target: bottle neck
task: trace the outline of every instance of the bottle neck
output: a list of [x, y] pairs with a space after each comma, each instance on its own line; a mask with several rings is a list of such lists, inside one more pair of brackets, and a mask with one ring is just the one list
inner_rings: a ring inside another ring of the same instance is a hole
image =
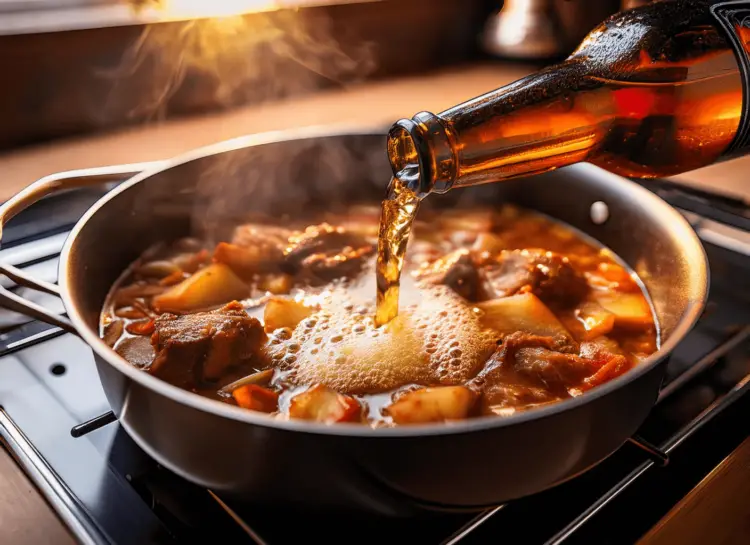
[[422, 112], [410, 119], [402, 119], [394, 124], [388, 135], [388, 153], [394, 175], [405, 180], [410, 189], [423, 196], [431, 192], [442, 193], [452, 188], [493, 182], [539, 173], [584, 160], [605, 132], [597, 129], [596, 101], [588, 103], [587, 112], [574, 107], [574, 101], [569, 98], [572, 92], [585, 92], [586, 82], [576, 75], [576, 66], [566, 63], [548, 69], [439, 113]]
[[458, 161], [455, 142], [449, 135], [449, 130], [439, 117], [429, 112], [420, 112], [411, 119], [402, 119], [396, 122], [390, 130], [388, 135], [387, 150], [394, 176], [419, 197], [423, 197], [432, 192], [443, 193], [453, 186], [458, 176], [457, 167]]

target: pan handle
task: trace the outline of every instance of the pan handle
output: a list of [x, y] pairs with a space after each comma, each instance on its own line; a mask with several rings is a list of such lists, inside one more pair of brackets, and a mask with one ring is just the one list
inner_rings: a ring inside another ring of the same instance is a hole
[[[67, 190], [123, 180], [145, 171], [155, 170], [163, 167], [167, 161], [148, 162], [75, 170], [53, 174], [40, 179], [25, 188], [0, 206], [0, 241], [2, 240], [3, 228], [11, 218], [48, 195]], [[0, 306], [58, 327], [68, 332], [77, 334], [75, 327], [65, 316], [54, 314], [42, 306], [27, 300], [0, 285]], [[32, 277], [12, 265], [0, 263], [0, 273], [6, 276], [19, 285], [54, 295], [60, 296], [59, 286]]]

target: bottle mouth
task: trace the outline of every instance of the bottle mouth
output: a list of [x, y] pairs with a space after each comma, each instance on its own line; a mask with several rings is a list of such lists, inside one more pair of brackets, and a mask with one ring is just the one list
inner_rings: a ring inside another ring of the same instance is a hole
[[401, 119], [392, 126], [388, 133], [387, 148], [388, 156], [394, 176], [398, 178], [421, 198], [432, 192], [443, 193], [451, 188], [456, 178], [456, 163], [451, 143], [448, 134], [439, 117], [429, 112], [422, 112], [409, 119]]

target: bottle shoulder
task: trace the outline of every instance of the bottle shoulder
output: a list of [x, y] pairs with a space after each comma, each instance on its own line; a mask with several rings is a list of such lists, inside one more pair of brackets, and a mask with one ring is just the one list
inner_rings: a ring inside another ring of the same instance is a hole
[[629, 81], [678, 82], [685, 78], [695, 65], [702, 64], [729, 51], [729, 46], [724, 32], [711, 12], [711, 4], [716, 3], [709, 0], [674, 0], [657, 2], [612, 16], [594, 29], [568, 59], [568, 63], [583, 64], [589, 74], [607, 79]]

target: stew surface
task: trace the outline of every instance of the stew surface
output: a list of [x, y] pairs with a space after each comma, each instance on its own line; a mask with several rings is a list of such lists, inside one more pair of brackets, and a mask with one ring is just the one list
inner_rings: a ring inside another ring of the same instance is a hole
[[657, 349], [658, 331], [650, 304], [638, 280], [611, 252], [583, 238], [570, 228], [542, 216], [507, 205], [499, 209], [424, 211], [415, 222], [402, 275], [400, 314], [382, 328], [374, 325], [373, 283], [380, 208], [354, 207], [345, 215], [321, 216], [315, 222], [238, 225], [231, 239], [213, 246], [191, 238], [151, 248], [123, 274], [111, 291], [101, 316], [101, 337], [133, 366], [191, 392], [278, 417], [330, 422], [357, 422], [375, 427], [458, 420], [483, 415], [505, 416], [580, 395], [628, 371]]

